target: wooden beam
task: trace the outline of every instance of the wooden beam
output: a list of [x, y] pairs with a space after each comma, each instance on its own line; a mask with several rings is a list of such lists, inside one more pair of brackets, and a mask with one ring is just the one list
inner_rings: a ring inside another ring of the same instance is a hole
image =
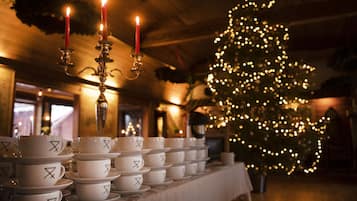
[[[283, 7], [278, 7], [262, 14], [262, 18], [274, 23], [278, 23], [287, 24], [288, 27], [300, 26], [310, 24], [343, 19], [357, 16], [357, 6], [355, 1], [348, 0], [342, 4], [339, 0], [334, 0], [327, 3], [315, 2], [306, 4]], [[152, 48], [179, 44], [191, 42], [193, 41], [213, 39], [216, 35], [217, 32], [221, 32], [227, 25], [227, 18], [221, 18], [213, 21], [207, 21], [202, 23], [184, 27], [185, 28], [180, 27], [176, 28], [164, 29], [148, 33], [144, 39], [142, 47], [145, 48]]]

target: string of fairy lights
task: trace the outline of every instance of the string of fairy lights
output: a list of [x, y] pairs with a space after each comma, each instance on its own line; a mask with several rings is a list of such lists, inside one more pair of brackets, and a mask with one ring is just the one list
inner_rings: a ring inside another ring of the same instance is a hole
[[[216, 62], [210, 66], [207, 81], [217, 104], [222, 110], [222, 114], [211, 114], [210, 119], [216, 124], [209, 127], [219, 127], [233, 126], [234, 135], [228, 140], [232, 143], [238, 143], [244, 147], [255, 151], [262, 157], [289, 157], [293, 165], [285, 165], [279, 162], [273, 165], [246, 164], [248, 168], [252, 168], [256, 170], [282, 170], [291, 175], [298, 167], [306, 173], [311, 173], [316, 170], [322, 154], [322, 143], [328, 118], [323, 117], [315, 123], [304, 114], [309, 101], [299, 96], [302, 92], [306, 92], [310, 87], [310, 82], [307, 76], [316, 68], [289, 59], [286, 49], [289, 38], [288, 29], [281, 24], [271, 25], [254, 16], [258, 12], [263, 9], [269, 9], [275, 4], [275, 0], [244, 0], [228, 12], [229, 23], [227, 29], [214, 40], [217, 50], [215, 54]], [[257, 135], [266, 142], [274, 138], [280, 138], [284, 140], [295, 140], [309, 131], [316, 133], [317, 137], [314, 155], [314, 160], [309, 167], [304, 167], [301, 156], [297, 148], [284, 145], [278, 145], [274, 147], [270, 147], [263, 143], [254, 144], [250, 138]], [[265, 134], [256, 134], [258, 131]]]

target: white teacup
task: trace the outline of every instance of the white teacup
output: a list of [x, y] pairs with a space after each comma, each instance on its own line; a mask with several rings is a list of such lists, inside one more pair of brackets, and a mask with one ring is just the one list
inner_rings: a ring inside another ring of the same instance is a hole
[[51, 186], [55, 185], [57, 181], [61, 179], [64, 176], [65, 172], [65, 167], [59, 162], [55, 162], [57, 163], [38, 164], [34, 165], [22, 164], [17, 164], [16, 167], [16, 175], [18, 179], [21, 186]]
[[103, 137], [94, 136], [90, 137], [80, 137], [79, 140], [78, 151], [81, 153], [90, 153], [105, 154], [110, 152], [112, 147], [112, 141], [110, 137]]
[[235, 161], [234, 156], [235, 158], [235, 156], [234, 152], [221, 152], [220, 156], [221, 160], [222, 161], [224, 165], [234, 165]]
[[166, 156], [165, 152], [160, 152], [158, 153], [148, 154], [144, 156], [144, 162], [145, 166], [152, 167], [163, 167], [165, 164]]
[[180, 179], [184, 177], [185, 176], [185, 172], [186, 168], [185, 165], [176, 165], [178, 166], [173, 166], [167, 169], [167, 177], [171, 178], [172, 179]]
[[208, 156], [208, 149], [206, 148], [200, 148], [202, 149], [198, 149], [197, 152], [197, 160], [205, 160]]
[[12, 155], [17, 152], [17, 147], [18, 143], [17, 138], [8, 137], [2, 136], [0, 136], [0, 157], [7, 157]]
[[148, 138], [144, 138], [143, 146], [144, 148], [155, 149], [163, 149], [164, 147], [165, 138], [161, 137], [146, 137]]
[[147, 173], [143, 175], [144, 183], [155, 184], [160, 184], [164, 182], [165, 181], [166, 173], [166, 169], [158, 169], [156, 170], [152, 170]]
[[185, 175], [188, 176], [196, 175], [197, 173], [198, 167], [198, 163], [196, 162], [192, 163], [190, 163], [186, 164], [186, 170]]
[[3, 183], [3, 182], [8, 180], [12, 175], [14, 171], [12, 163], [4, 162], [0, 162], [0, 182]]
[[184, 145], [185, 147], [189, 147], [196, 146], [196, 141], [197, 139], [193, 137], [188, 137], [190, 138], [184, 138]]
[[170, 164], [172, 164], [183, 163], [185, 160], [185, 151], [175, 151], [173, 152], [167, 152], [166, 155], [166, 162]]
[[143, 159], [142, 154], [138, 154], [134, 155], [126, 155], [115, 158], [114, 164], [116, 169], [122, 171], [128, 171], [133, 172], [138, 171], [143, 168], [144, 164], [144, 160]]
[[19, 140], [19, 149], [23, 157], [52, 157], [56, 156], [61, 153], [64, 149], [66, 144], [65, 143], [64, 139], [60, 136], [56, 136], [52, 135], [53, 136], [40, 135], [42, 136], [21, 136]]
[[104, 178], [109, 174], [111, 167], [111, 160], [109, 159], [104, 159], [100, 160], [89, 160], [87, 161], [77, 160], [77, 169], [79, 177], [88, 178]]
[[143, 147], [143, 137], [137, 136], [131, 136], [127, 137], [120, 137], [116, 139], [116, 142], [114, 146], [114, 150], [118, 152], [123, 151], [141, 151]]
[[134, 191], [139, 190], [143, 182], [143, 175], [141, 174], [137, 174], [133, 175], [121, 176], [113, 181], [117, 189], [123, 191]]
[[204, 172], [206, 168], [206, 161], [199, 161], [198, 164], [197, 168], [197, 172]]
[[192, 161], [197, 160], [197, 150], [195, 149], [189, 149], [191, 150], [186, 150], [185, 153], [185, 161]]
[[94, 183], [88, 184], [80, 183], [76, 183], [76, 193], [79, 199], [79, 200], [88, 201], [92, 201], [105, 200], [109, 197], [111, 186], [111, 182], [109, 181], [107, 182]]
[[198, 138], [196, 141], [196, 146], [200, 147], [204, 147], [205, 145], [205, 138]]
[[53, 192], [48, 193], [34, 194], [19, 194], [14, 196], [14, 201], [61, 201], [63, 196], [61, 191], [55, 191]]
[[165, 138], [165, 147], [174, 148], [183, 148], [184, 146], [184, 138]]

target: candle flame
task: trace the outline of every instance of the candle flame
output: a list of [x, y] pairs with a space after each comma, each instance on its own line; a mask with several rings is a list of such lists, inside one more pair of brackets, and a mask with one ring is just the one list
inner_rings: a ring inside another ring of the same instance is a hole
[[102, 3], [102, 7], [103, 7], [107, 4], [107, 0], [103, 0], [101, 1]]
[[140, 25], [140, 17], [138, 16], [136, 16], [136, 25]]
[[104, 28], [104, 25], [102, 24], [100, 24], [99, 28], [100, 32], [103, 32]]
[[71, 10], [72, 9], [68, 6], [66, 9], [66, 15], [67, 17], [70, 16]]

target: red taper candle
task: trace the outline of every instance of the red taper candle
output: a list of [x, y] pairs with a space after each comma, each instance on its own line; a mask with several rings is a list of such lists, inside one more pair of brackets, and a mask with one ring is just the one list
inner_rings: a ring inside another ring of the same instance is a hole
[[140, 20], [139, 16], [136, 16], [136, 25], [135, 40], [135, 54], [139, 54], [140, 52]]
[[70, 7], [67, 7], [66, 9], [65, 24], [65, 49], [68, 49], [69, 47], [70, 31], [70, 14], [71, 10]]
[[102, 34], [103, 40], [107, 40], [108, 33], [107, 18], [107, 0], [102, 0], [101, 3], [102, 1], [101, 14], [101, 24], [103, 24], [103, 29]]

